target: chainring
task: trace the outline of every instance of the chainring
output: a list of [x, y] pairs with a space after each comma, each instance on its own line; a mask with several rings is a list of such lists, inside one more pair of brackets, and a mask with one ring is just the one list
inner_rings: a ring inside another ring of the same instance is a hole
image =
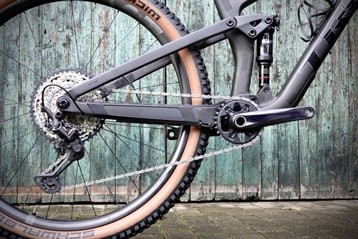
[[245, 145], [256, 140], [256, 138], [260, 136], [262, 129], [238, 130], [234, 127], [233, 119], [233, 115], [239, 113], [253, 112], [258, 110], [258, 105], [254, 102], [250, 100], [245, 98], [240, 98], [242, 99], [235, 100], [222, 104], [218, 109], [217, 113], [217, 117], [215, 117], [216, 122], [216, 126], [218, 130], [218, 132], [223, 138], [231, 143], [239, 145]]
[[[48, 108], [53, 112], [58, 112], [57, 103], [57, 99], [62, 96], [70, 89], [84, 81], [90, 79], [90, 76], [85, 72], [77, 70], [65, 70], [61, 71], [57, 71], [50, 74], [39, 83], [32, 93], [31, 104], [31, 113], [32, 121], [41, 132], [51, 141], [59, 142], [59, 136], [51, 130], [51, 123], [46, 115], [42, 110], [43, 105]], [[87, 140], [96, 134], [101, 128], [103, 124], [103, 119], [82, 114], [66, 113], [64, 117], [61, 121], [67, 127], [76, 129], [78, 133], [79, 138], [83, 141]], [[100, 91], [96, 90], [88, 93], [75, 100], [80, 102], [91, 101], [99, 102], [104, 100]]]

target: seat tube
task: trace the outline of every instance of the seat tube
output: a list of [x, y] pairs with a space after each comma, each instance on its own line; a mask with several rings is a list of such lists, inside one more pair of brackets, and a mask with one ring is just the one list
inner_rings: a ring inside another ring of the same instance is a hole
[[222, 18], [233, 17], [240, 15], [241, 15], [242, 10], [249, 5], [257, 1], [258, 0], [215, 0], [215, 3], [220, 15]]
[[[232, 89], [231, 96], [237, 96], [243, 94], [250, 94], [250, 86], [252, 70], [254, 59], [254, 40], [250, 39], [244, 34], [239, 31], [232, 31], [228, 33], [228, 37], [231, 47], [232, 53], [234, 57], [235, 70], [233, 76]], [[215, 0], [215, 3], [221, 18], [224, 19], [230, 17], [234, 17], [240, 15], [243, 9], [247, 6], [257, 1], [258, 0]]]

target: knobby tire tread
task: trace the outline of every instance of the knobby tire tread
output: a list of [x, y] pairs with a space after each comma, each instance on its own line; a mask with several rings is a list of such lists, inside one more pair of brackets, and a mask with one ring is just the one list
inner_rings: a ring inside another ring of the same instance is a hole
[[[116, 237], [121, 239], [128, 238], [136, 235], [144, 230], [161, 218], [169, 211], [186, 191], [189, 187], [199, 169], [201, 164], [201, 160], [199, 160], [191, 163], [186, 173], [181, 182], [174, 191], [170, 197], [154, 212], [149, 216], [136, 225], [124, 232], [119, 233]], [[199, 72], [202, 75], [199, 77], [201, 81], [202, 91], [204, 95], [210, 95], [211, 90], [210, 85], [208, 78], [208, 74], [202, 57], [199, 50], [195, 49], [191, 49], [192, 53], [196, 62]], [[171, 21], [182, 34], [185, 35], [189, 33], [184, 25], [176, 15], [172, 12], [169, 9], [166, 5], [159, 1], [155, 1], [155, 5], [164, 12]], [[204, 154], [206, 150], [206, 146], [208, 145], [208, 135], [202, 133], [198, 147], [196, 152], [196, 156]], [[204, 99], [203, 102], [205, 104], [211, 104], [211, 99]]]
[[[180, 183], [167, 199], [162, 203], [160, 207], [155, 210], [152, 214], [126, 230], [118, 233], [107, 238], [128, 238], [134, 236], [150, 226], [166, 214], [186, 191], [189, 187], [195, 176], [201, 164], [201, 160], [199, 160], [191, 163]], [[190, 50], [200, 75], [199, 77], [203, 95], [210, 95], [210, 85], [207, 72], [199, 50], [192, 48]], [[165, 4], [160, 1], [154, 0], [147, 0], [150, 2], [168, 18], [182, 36], [183, 35], [189, 34], [185, 27], [176, 15], [172, 12], [169, 9]], [[202, 129], [201, 131], [200, 139], [197, 147], [195, 156], [204, 154], [208, 143], [208, 136]], [[0, 235], [9, 238], [18, 239], [23, 237], [14, 234], [4, 229], [0, 228]], [[211, 104], [211, 99], [203, 99], [203, 104]]]

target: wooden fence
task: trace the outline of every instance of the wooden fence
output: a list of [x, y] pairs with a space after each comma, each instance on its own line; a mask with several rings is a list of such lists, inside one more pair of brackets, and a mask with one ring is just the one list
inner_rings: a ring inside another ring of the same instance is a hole
[[[198, 175], [186, 197], [189, 200], [225, 200], [258, 198], [263, 199], [310, 199], [357, 198], [358, 194], [358, 53], [358, 17], [356, 13], [349, 25], [324, 63], [311, 87], [300, 105], [313, 106], [317, 111], [315, 119], [307, 121], [276, 126], [266, 128], [259, 143], [240, 152], [229, 153], [213, 158], [206, 159], [203, 163]], [[297, 11], [300, 1], [273, 0], [259, 1], [245, 12], [256, 12], [268, 14], [277, 14], [281, 16], [282, 22], [280, 31], [275, 33], [274, 40], [275, 47], [274, 56], [274, 62], [271, 73], [273, 77], [272, 88], [274, 92], [282, 85], [307, 45], [301, 40], [297, 15]], [[224, 42], [203, 51], [212, 84], [213, 93], [219, 95], [226, 95], [230, 88], [233, 70], [231, 66], [232, 58], [228, 49], [229, 44]], [[193, 31], [219, 20], [212, 0], [198, 1], [168, 0], [167, 4], [186, 23], [188, 30]], [[230, 146], [220, 139], [212, 139], [209, 148], [214, 150]]]
[[[311, 120], [280, 125], [265, 128], [260, 141], [251, 147], [240, 151], [236, 151], [205, 159], [191, 187], [182, 199], [186, 201], [258, 199], [313, 199], [358, 198], [358, 68], [358, 14], [356, 14], [329, 55], [300, 105], [313, 106], [316, 110], [316, 117]], [[269, 1], [260, 0], [244, 13], [257, 12], [280, 15], [282, 19], [281, 29], [274, 36], [274, 62], [271, 72], [272, 77], [271, 86], [274, 93], [282, 86], [307, 44], [301, 40], [297, 16], [297, 11], [300, 1], [273, 0]], [[233, 72], [233, 61], [228, 42], [225, 41], [202, 51], [211, 82], [212, 94], [219, 95], [229, 95]], [[191, 32], [220, 20], [217, 13], [213, 0], [194, 1], [186, 0], [167, 0], [166, 4], [185, 24]], [[232, 146], [219, 137], [210, 139], [208, 152], [223, 149]], [[41, 29], [35, 24], [42, 24], [33, 21], [30, 26], [34, 29]], [[253, 75], [253, 91], [257, 90], [255, 79], [257, 75]], [[86, 12], [82, 12], [84, 19], [90, 19]], [[67, 60], [63, 56], [57, 58]], [[257, 69], [253, 70], [257, 74]]]

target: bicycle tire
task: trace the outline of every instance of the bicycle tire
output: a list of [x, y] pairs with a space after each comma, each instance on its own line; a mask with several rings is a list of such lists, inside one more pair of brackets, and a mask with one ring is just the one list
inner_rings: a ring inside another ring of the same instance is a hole
[[[91, 188], [86, 188], [79, 199], [75, 189], [71, 195], [59, 195], [60, 199], [53, 199], [52, 195], [48, 201], [44, 202], [46, 197], [33, 188], [33, 184], [29, 186], [30, 194], [26, 191], [26, 187], [13, 181], [32, 181], [24, 165], [37, 162], [28, 156], [36, 153], [34, 149], [37, 142], [43, 157], [51, 155], [45, 148], [53, 144], [54, 139], [45, 132], [41, 131], [40, 127], [30, 116], [34, 114], [34, 105], [28, 106], [29, 97], [18, 98], [24, 92], [20, 75], [10, 84], [7, 80], [7, 75], [3, 74], [0, 79], [4, 84], [0, 88], [1, 95], [0, 110], [0, 140], [0, 169], [9, 173], [4, 173], [0, 180], [0, 235], [10, 238], [126, 238], [133, 236], [145, 229], [162, 217], [186, 191], [200, 166], [200, 161], [169, 168], [155, 175], [154, 182], [147, 186], [137, 198], [110, 212], [90, 219], [69, 220], [52, 219], [48, 217], [48, 212], [42, 216], [27, 212], [27, 205], [32, 209], [44, 204], [49, 212], [52, 208], [46, 204], [57, 203], [62, 203], [70, 197], [80, 201], [70, 203], [72, 212], [77, 204], [82, 207], [87, 200], [93, 200]], [[132, 1], [120, 0], [113, 1], [103, 0], [94, 0], [87, 3], [93, 2], [95, 7], [83, 7], [87, 10], [93, 10], [98, 4], [114, 9], [115, 17], [122, 13], [138, 22], [138, 27], [148, 30], [161, 45], [187, 34], [185, 27], [174, 14], [161, 1], [151, 0]], [[178, 77], [179, 87], [183, 93], [200, 94], [210, 94], [210, 88], [205, 67], [199, 51], [192, 49], [185, 49], [171, 57], [173, 67]], [[30, 34], [34, 34], [33, 26], [28, 21], [30, 15], [29, 11], [41, 12], [50, 4], [63, 4], [57, 1], [29, 0], [9, 1], [3, 0], [0, 4], [0, 34], [7, 29], [3, 26], [21, 16]], [[170, 162], [187, 159], [204, 153], [207, 143], [207, 136], [197, 127], [186, 127], [182, 126], [176, 143], [165, 148], [175, 147], [171, 156], [164, 155]], [[32, 73], [38, 81], [47, 83], [48, 78], [56, 78], [60, 74], [67, 74], [72, 77], [79, 75], [83, 77], [87, 76], [87, 69], [83, 73], [76, 65], [76, 70], [70, 67], [66, 70], [55, 68], [47, 70], [53, 73]], [[21, 62], [19, 58], [15, 60], [7, 50], [8, 43], [3, 43], [0, 47], [0, 62], [14, 61], [18, 68], [23, 68], [27, 71], [32, 71], [30, 67]], [[84, 140], [90, 144], [93, 138], [105, 140], [106, 135], [102, 135], [103, 125], [99, 128], [92, 128]], [[194, 99], [180, 99], [183, 103], [196, 105], [205, 104], [210, 104], [210, 100]], [[35, 134], [35, 138], [30, 145], [22, 144], [26, 149], [20, 149], [20, 140], [31, 133]], [[77, 2], [63, 1], [64, 9], [70, 9], [74, 21], [73, 4], [82, 4], [82, 0]], [[119, 161], [115, 153], [115, 145], [109, 145], [111, 141], [105, 141], [106, 146], [110, 147], [110, 156]], [[46, 61], [42, 48], [47, 47], [40, 41], [41, 48], [38, 53], [40, 61]], [[4, 96], [8, 89], [7, 83], [15, 90], [16, 96]], [[18, 168], [14, 170], [8, 161], [10, 157], [17, 161]], [[30, 195], [34, 189], [38, 193], [40, 202], [32, 202], [34, 195]], [[157, 146], [150, 147], [144, 143], [138, 140], [137, 144], [143, 148], [148, 146], [149, 150], [155, 150]], [[15, 187], [17, 193], [25, 189], [26, 195], [15, 195], [11, 194]], [[25, 124], [32, 129], [21, 133], [21, 124]], [[82, 174], [80, 178], [84, 179], [80, 160], [76, 170]], [[10, 63], [2, 66], [1, 71], [6, 73], [7, 68]], [[91, 161], [90, 152], [95, 146], [89, 145], [90, 149], [86, 151]], [[37, 82], [34, 87], [35, 91], [43, 86]], [[115, 203], [119, 204], [117, 195], [112, 195]], [[116, 128], [109, 128], [108, 133], [114, 133]], [[45, 162], [40, 161], [39, 165], [43, 170]], [[92, 207], [95, 215], [96, 204], [92, 203]], [[76, 45], [80, 37], [75, 35]], [[17, 132], [9, 135], [10, 129]], [[28, 109], [21, 112], [23, 106]], [[83, 54], [77, 50], [76, 55]], [[112, 140], [118, 141], [115, 135]], [[38, 29], [45, 33], [46, 29]], [[73, 176], [69, 174], [66, 180]], [[137, 101], [142, 102], [144, 97]], [[167, 74], [168, 70], [162, 70]], [[35, 85], [34, 81], [29, 85]], [[30, 100], [34, 100], [32, 94]], [[128, 149], [131, 145], [125, 145]], [[13, 139], [8, 139], [10, 135]]]

